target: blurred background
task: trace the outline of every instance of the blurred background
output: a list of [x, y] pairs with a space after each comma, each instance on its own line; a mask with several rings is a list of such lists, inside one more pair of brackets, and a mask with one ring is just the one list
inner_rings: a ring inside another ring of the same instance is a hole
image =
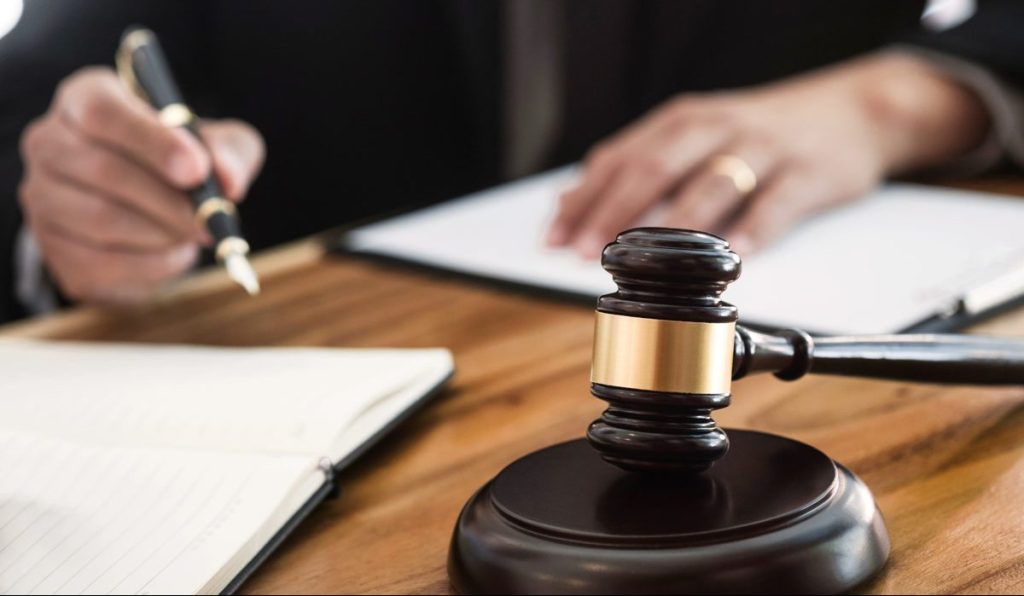
[[[1019, 86], [1024, 76], [1023, 5], [1005, 1], [670, 2], [653, 0], [315, 1], [0, 0], [0, 319], [8, 320], [74, 303], [135, 304], [204, 261], [208, 238], [193, 224], [185, 192], [213, 170], [240, 206], [247, 238], [256, 250], [332, 228], [437, 203], [567, 164], [580, 164], [572, 181], [550, 190], [542, 230], [529, 230], [546, 249], [592, 261], [616, 232], [642, 221], [723, 234], [743, 256], [761, 254], [809, 218], [866, 197], [884, 180], [903, 177], [936, 184], [1014, 170], [1024, 154]], [[186, 98], [202, 119], [206, 148], [159, 128], [154, 110], [119, 83], [112, 67], [121, 33], [135, 23], [157, 33]], [[1019, 209], [994, 216], [1014, 221]], [[465, 233], [453, 222], [446, 235]]]

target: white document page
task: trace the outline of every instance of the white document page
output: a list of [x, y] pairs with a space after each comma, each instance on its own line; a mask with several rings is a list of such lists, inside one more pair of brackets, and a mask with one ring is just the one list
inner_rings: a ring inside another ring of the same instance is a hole
[[[774, 245], [744, 259], [742, 277], [726, 291], [724, 298], [738, 307], [742, 321], [784, 326], [794, 326], [825, 333], [882, 333], [898, 331], [948, 307], [966, 291], [1024, 264], [1024, 200], [996, 195], [909, 184], [889, 184], [860, 200], [806, 221]], [[564, 168], [354, 230], [346, 240], [350, 249], [496, 279], [595, 297], [615, 289], [608, 274], [595, 262], [583, 261], [568, 251], [547, 249], [542, 241], [560, 191], [573, 181], [574, 169]]]

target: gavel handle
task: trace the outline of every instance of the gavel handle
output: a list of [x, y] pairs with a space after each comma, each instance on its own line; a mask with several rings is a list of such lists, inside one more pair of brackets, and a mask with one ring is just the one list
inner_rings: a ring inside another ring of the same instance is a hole
[[771, 372], [781, 379], [792, 380], [809, 373], [953, 384], [997, 385], [1024, 384], [1024, 341], [979, 336], [934, 334], [906, 335], [812, 337], [800, 330], [787, 330], [767, 335], [737, 326], [733, 366], [733, 378], [738, 379], [755, 372]]

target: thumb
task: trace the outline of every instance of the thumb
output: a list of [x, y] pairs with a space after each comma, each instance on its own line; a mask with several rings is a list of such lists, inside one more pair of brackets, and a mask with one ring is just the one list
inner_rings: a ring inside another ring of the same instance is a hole
[[236, 201], [241, 200], [263, 163], [265, 152], [264, 144], [261, 136], [257, 130], [247, 123], [237, 120], [203, 121], [199, 127], [200, 134], [209, 148], [212, 155], [215, 172], [229, 198]]

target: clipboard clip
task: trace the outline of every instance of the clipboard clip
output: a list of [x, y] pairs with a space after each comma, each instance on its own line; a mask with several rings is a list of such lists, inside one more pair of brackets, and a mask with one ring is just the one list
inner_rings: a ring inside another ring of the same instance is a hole
[[333, 483], [335, 479], [335, 472], [332, 461], [327, 457], [322, 457], [318, 462], [317, 467], [324, 473], [325, 479], [328, 482]]
[[957, 302], [954, 310], [950, 315], [962, 313], [969, 316], [976, 316], [1017, 298], [1024, 294], [1024, 262], [1007, 273], [966, 292]]

